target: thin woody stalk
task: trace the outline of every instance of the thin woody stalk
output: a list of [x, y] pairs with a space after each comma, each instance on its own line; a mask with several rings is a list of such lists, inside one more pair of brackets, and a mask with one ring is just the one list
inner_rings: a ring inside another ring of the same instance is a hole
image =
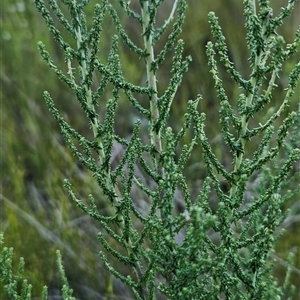
[[163, 176], [163, 168], [158, 166], [158, 156], [162, 151], [162, 143], [161, 138], [160, 131], [156, 132], [154, 129], [154, 125], [156, 124], [159, 119], [158, 99], [157, 92], [157, 81], [156, 77], [155, 72], [152, 68], [152, 64], [155, 60], [154, 55], [154, 48], [152, 44], [152, 30], [153, 24], [150, 24], [149, 7], [150, 9], [149, 1], [142, 1], [141, 5], [143, 32], [144, 45], [146, 49], [148, 55], [145, 59], [146, 63], [147, 81], [148, 87], [152, 90], [150, 101], [151, 122], [150, 131], [151, 144], [154, 146], [157, 153], [156, 156], [155, 163], [159, 173]]
[[[258, 82], [258, 78], [257, 73], [259, 68], [264, 68], [267, 60], [270, 54], [271, 45], [270, 48], [265, 51], [264, 52], [261, 48], [259, 53], [254, 55], [256, 56], [250, 81], [250, 91], [247, 91], [248, 95], [246, 97], [244, 107], [244, 111], [246, 112], [251, 107], [255, 93]], [[234, 179], [236, 183], [239, 178], [239, 175], [235, 175], [239, 173], [244, 156], [244, 152], [247, 140], [245, 137], [248, 129], [249, 117], [244, 113], [241, 118], [241, 130], [238, 137], [238, 141], [242, 147], [242, 151], [240, 151], [235, 159], [234, 164]], [[270, 93], [270, 90], [273, 86], [277, 73], [276, 68], [272, 73], [268, 88], [267, 93]], [[232, 198], [236, 191], [237, 185], [233, 184], [230, 190], [230, 198]], [[253, 15], [257, 18], [256, 9], [256, 5], [255, 1], [252, 1], [253, 9]], [[272, 38], [272, 34], [264, 38], [264, 43], [267, 45]], [[265, 36], [266, 31], [266, 27], [264, 25], [262, 28], [262, 36]], [[266, 17], [267, 18], [271, 17], [268, 14]]]
[[[86, 52], [83, 46], [83, 41], [81, 29], [80, 22], [78, 21], [77, 26], [74, 30], [76, 35], [77, 49], [81, 57], [81, 62], [79, 65], [80, 72], [82, 77], [82, 83], [85, 91], [86, 101], [88, 109], [92, 111], [94, 115], [91, 120], [91, 125], [93, 133], [94, 138], [97, 144], [98, 154], [98, 158], [101, 166], [106, 160], [106, 156], [104, 150], [104, 146], [100, 135], [99, 134], [100, 122], [98, 119], [92, 97], [92, 93], [91, 86], [86, 80], [88, 75], [87, 62]], [[118, 197], [117, 188], [112, 183], [111, 176], [109, 168], [102, 168], [106, 174], [105, 179], [106, 185], [113, 194], [114, 201], [114, 205], [118, 207], [118, 201], [119, 201]], [[77, 14], [77, 20], [79, 20], [79, 16]]]

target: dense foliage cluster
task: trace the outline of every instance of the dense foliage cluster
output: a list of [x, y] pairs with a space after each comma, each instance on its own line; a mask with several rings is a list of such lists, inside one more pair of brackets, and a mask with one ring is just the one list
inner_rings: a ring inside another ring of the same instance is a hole
[[[284, 66], [300, 47], [300, 27], [291, 43], [287, 43], [277, 30], [293, 10], [296, 1], [290, 0], [278, 15], [274, 16], [268, 0], [244, 0], [244, 12], [250, 74], [247, 78], [236, 68], [229, 55], [228, 47], [217, 16], [212, 11], [208, 16], [213, 40], [206, 44], [207, 59], [220, 107], [218, 119], [225, 148], [232, 160], [226, 163], [215, 152], [208, 137], [205, 112], [200, 112], [201, 94], [194, 100], [187, 100], [181, 128], [172, 128], [169, 122], [173, 101], [193, 58], [184, 55], [184, 42], [180, 38], [188, 0], [173, 0], [168, 18], [159, 26], [156, 21], [165, 1], [104, 1], [95, 5], [92, 23], [86, 19], [85, 10], [90, 1], [63, 0], [64, 10], [56, 0], [33, 0], [64, 55], [65, 69], [60, 69], [42, 41], [38, 45], [41, 55], [47, 64], [70, 90], [84, 112], [91, 131], [89, 136], [82, 135], [57, 108], [50, 94], [45, 92], [44, 97], [50, 112], [57, 121], [65, 141], [74, 157], [91, 173], [99, 188], [99, 194], [89, 194], [86, 200], [76, 193], [68, 179], [63, 184], [77, 206], [99, 224], [100, 257], [106, 268], [128, 288], [135, 299], [160, 299], [164, 296], [170, 299], [275, 299], [290, 295], [291, 290], [287, 282], [282, 286], [278, 285], [272, 273], [273, 266], [271, 257], [278, 229], [286, 216], [283, 210], [287, 201], [299, 193], [300, 186], [295, 183], [299, 177], [299, 135], [300, 105], [298, 111], [289, 111], [292, 97], [298, 87], [300, 75], [300, 61], [290, 68], [284, 96], [279, 107], [274, 106], [272, 96]], [[7, 294], [12, 299], [18, 299], [18, 281], [22, 284], [20, 299], [30, 299], [31, 288], [26, 280], [22, 281], [23, 260], [21, 260], [19, 273], [15, 278], [11, 270], [12, 249], [4, 248], [1, 257], [1, 273]], [[144, 65], [145, 81], [141, 86], [133, 83], [124, 75], [119, 43], [124, 43]], [[126, 99], [136, 112], [130, 137], [119, 135], [115, 125], [119, 102]], [[186, 168], [195, 150], [200, 152], [206, 175], [196, 194], [192, 191]], [[103, 44], [101, 38], [105, 18], [109, 18], [117, 34], [112, 36], [109, 54], [106, 61], [99, 57]], [[120, 8], [129, 18], [140, 25], [141, 41], [135, 41], [127, 33], [118, 14]], [[171, 74], [167, 88], [162, 91], [159, 86], [159, 70], [168, 55], [172, 55]], [[239, 92], [233, 99], [228, 97], [219, 70], [221, 65], [226, 69]], [[71, 299], [72, 291], [69, 286], [60, 260], [59, 265], [64, 286], [63, 291], [64, 299]], [[116, 163], [113, 159], [115, 147], [122, 147], [123, 153]], [[155, 45], [167, 34], [164, 46], [159, 50]], [[99, 207], [99, 198], [106, 198], [106, 208]], [[120, 263], [130, 267], [127, 274], [119, 267]], [[64, 26], [64, 34], [57, 29], [57, 20]], [[106, 105], [105, 112], [99, 104], [104, 101]], [[46, 287], [43, 292], [43, 299], [47, 298]], [[66, 6], [68, 17], [64, 12]]]

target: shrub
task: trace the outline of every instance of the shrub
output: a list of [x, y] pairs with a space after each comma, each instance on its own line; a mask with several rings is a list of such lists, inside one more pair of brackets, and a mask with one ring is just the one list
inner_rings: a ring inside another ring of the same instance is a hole
[[[275, 299], [290, 295], [287, 282], [280, 287], [272, 273], [273, 268], [272, 255], [278, 230], [286, 215], [285, 206], [299, 191], [297, 180], [299, 176], [299, 110], [288, 111], [300, 77], [300, 61], [291, 67], [283, 98], [278, 108], [273, 96], [285, 64], [298, 51], [300, 40], [300, 28], [291, 43], [287, 43], [277, 30], [291, 13], [296, 1], [289, 1], [278, 15], [274, 16], [268, 1], [244, 1], [246, 40], [249, 52], [249, 76], [243, 76], [229, 57], [229, 50], [216, 15], [212, 11], [208, 16], [213, 40], [206, 44], [207, 58], [220, 106], [218, 120], [226, 153], [216, 153], [208, 137], [204, 112], [199, 112], [198, 105], [203, 96], [187, 101], [181, 124], [172, 127], [169, 121], [174, 98], [193, 58], [183, 55], [184, 43], [180, 37], [188, 1], [175, 0], [169, 16], [160, 26], [156, 25], [157, 16], [164, 8], [164, 1], [142, 1], [138, 3], [105, 1], [95, 5], [93, 20], [86, 20], [85, 9], [89, 1], [78, 2], [70, 0], [62, 1], [69, 13], [68, 19], [55, 0], [49, 0], [47, 7], [42, 0], [34, 0], [35, 4], [64, 55], [65, 69], [60, 69], [41, 41], [38, 46], [43, 59], [72, 92], [85, 114], [92, 136], [84, 136], [76, 129], [76, 125], [69, 124], [57, 108], [50, 94], [45, 92], [44, 97], [50, 111], [59, 124], [65, 142], [76, 159], [91, 172], [99, 187], [99, 194], [80, 199], [69, 180], [63, 182], [72, 199], [83, 212], [95, 220], [101, 228], [98, 237], [102, 247], [99, 255], [106, 268], [129, 289], [135, 299], [159, 299], [164, 296], [170, 299]], [[17, 299], [18, 281], [22, 282], [22, 260], [19, 273], [15, 278], [11, 272], [12, 249], [4, 248], [1, 257], [1, 276], [9, 298]], [[119, 39], [139, 59], [138, 66], [143, 65], [146, 76], [145, 84], [131, 83], [129, 71], [122, 68], [122, 55], [119, 51]], [[130, 137], [120, 135], [115, 125], [119, 116], [118, 103], [127, 100], [136, 112]], [[101, 43], [102, 23], [109, 17], [117, 33], [112, 38], [107, 62], [99, 58], [99, 52], [106, 46]], [[204, 168], [198, 167], [199, 184], [197, 195], [191, 192], [192, 183], [188, 173], [189, 163], [195, 152], [201, 153]], [[117, 4], [126, 15], [141, 26], [141, 40], [130, 38], [118, 15]], [[160, 90], [159, 69], [170, 53], [172, 57], [171, 76], [166, 90]], [[219, 70], [220, 64], [224, 67], [239, 90], [237, 97], [228, 98]], [[60, 263], [63, 285], [63, 297], [68, 300], [72, 294]], [[30, 288], [24, 280], [19, 299], [30, 299]], [[62, 24], [72, 41], [56, 28], [56, 19]], [[113, 158], [116, 145], [124, 150], [117, 162]], [[99, 198], [106, 199], [105, 211], [99, 209]], [[166, 42], [160, 50], [156, 45], [167, 33]], [[100, 105], [104, 101], [106, 105], [105, 111]], [[45, 288], [43, 298], [47, 297]]]

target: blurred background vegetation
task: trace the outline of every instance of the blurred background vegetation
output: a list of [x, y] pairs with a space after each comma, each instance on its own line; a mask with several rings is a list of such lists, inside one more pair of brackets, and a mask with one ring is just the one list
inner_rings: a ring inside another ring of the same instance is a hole
[[[58, 126], [48, 111], [42, 96], [43, 90], [48, 90], [66, 119], [80, 132], [87, 136], [91, 135], [86, 120], [73, 96], [41, 59], [37, 49], [37, 41], [43, 40], [57, 64], [64, 70], [63, 53], [53, 39], [31, 0], [1, 0], [1, 66], [0, 70], [1, 90], [1, 155], [0, 159], [1, 167], [0, 228], [4, 233], [5, 245], [14, 247], [16, 268], [19, 256], [25, 257], [26, 267], [26, 276], [34, 286], [33, 293], [36, 297], [41, 294], [42, 286], [46, 284], [49, 288], [50, 299], [60, 299], [60, 285], [56, 263], [55, 250], [60, 249], [62, 253], [67, 276], [77, 299], [121, 299], [128, 294], [121, 283], [113, 279], [103, 267], [98, 256], [100, 245], [97, 240], [97, 232], [101, 230], [97, 224], [79, 210], [71, 201], [62, 185], [63, 178], [69, 178], [79, 196], [85, 197], [88, 193], [99, 194], [99, 190], [91, 175], [78, 164], [70, 154], [61, 136]], [[176, 130], [185, 111], [187, 100], [196, 98], [197, 93], [203, 94], [203, 100], [200, 104], [200, 110], [207, 113], [206, 130], [216, 153], [227, 167], [231, 169], [231, 157], [224, 150], [217, 121], [219, 105], [206, 61], [205, 45], [211, 38], [207, 17], [208, 11], [215, 11], [223, 28], [229, 46], [230, 56], [238, 70], [245, 76], [249, 75], [248, 56], [245, 40], [245, 33], [242, 1], [229, 0], [225, 1], [188, 0], [189, 6], [183, 32], [181, 36], [185, 41], [185, 55], [192, 55], [193, 60], [174, 101], [170, 123]], [[300, 225], [299, 194], [287, 204], [298, 214], [285, 224], [285, 232], [279, 239], [276, 246], [275, 265], [276, 275], [281, 283], [286, 272], [288, 253], [295, 252], [295, 261], [292, 276], [293, 283], [299, 288], [300, 276], [300, 249], [299, 241]], [[141, 62], [120, 42], [120, 50], [125, 78], [136, 84], [144, 84], [145, 78]], [[136, 113], [125, 100], [120, 99], [116, 121], [116, 130], [123, 138], [130, 134]], [[199, 192], [205, 173], [202, 169], [200, 151], [195, 153], [191, 160], [187, 171], [191, 189]], [[294, 13], [285, 23], [280, 32], [285, 38], [287, 42], [291, 42], [299, 22], [300, 6], [298, 1]], [[278, 101], [276, 105], [282, 101], [289, 71], [294, 62], [299, 60], [299, 52], [286, 66], [277, 83], [279, 87], [273, 97], [273, 101]], [[110, 20], [106, 17], [102, 39], [101, 58], [105, 60], [109, 51], [111, 36], [115, 32]], [[159, 92], [163, 91], [169, 81], [171, 59], [167, 59], [158, 75]], [[140, 27], [120, 14], [122, 22], [131, 38], [140, 44]], [[229, 99], [236, 99], [239, 91], [220, 64], [220, 69]], [[158, 23], [168, 16], [172, 1], [166, 1], [165, 9], [160, 12]], [[274, 8], [274, 15], [279, 14], [280, 6], [288, 4], [286, 0], [270, 1]], [[300, 95], [299, 89], [293, 99], [290, 110], [296, 110], [299, 103]], [[89, 23], [92, 17], [93, 4], [98, 1], [92, 0], [86, 11]], [[109, 92], [99, 104], [99, 115], [109, 96]], [[159, 50], [166, 38], [166, 34], [158, 45]], [[100, 199], [99, 205], [105, 209], [105, 203]], [[122, 149], [115, 148], [116, 158]]]

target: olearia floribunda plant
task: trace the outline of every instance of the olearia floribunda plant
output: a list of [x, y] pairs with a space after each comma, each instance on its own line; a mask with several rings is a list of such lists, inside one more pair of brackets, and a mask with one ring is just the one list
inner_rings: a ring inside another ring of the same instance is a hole
[[[199, 112], [198, 104], [202, 97], [188, 101], [180, 130], [170, 127], [169, 120], [173, 100], [191, 61], [191, 56], [183, 57], [184, 43], [180, 38], [188, 0], [174, 0], [170, 15], [159, 28], [155, 20], [165, 0], [113, 1], [104, 0], [95, 5], [92, 22], [86, 21], [85, 8], [90, 1], [65, 0], [61, 1], [49, 0], [33, 0], [65, 57], [66, 70], [59, 69], [43, 43], [39, 42], [38, 46], [43, 59], [72, 92], [85, 114], [92, 133], [92, 138], [84, 137], [65, 119], [48, 92], [43, 95], [51, 113], [59, 124], [64, 139], [72, 153], [85, 168], [91, 171], [99, 187], [99, 193], [80, 200], [69, 179], [64, 179], [64, 185], [73, 200], [82, 211], [98, 222], [100, 230], [98, 237], [101, 260], [110, 272], [128, 286], [135, 299], [183, 299], [279, 299], [288, 293], [286, 286], [280, 287], [272, 273], [273, 266], [271, 256], [273, 252], [277, 229], [284, 220], [285, 215], [282, 209], [287, 200], [299, 193], [299, 186], [289, 187], [292, 171], [300, 157], [299, 145], [297, 138], [300, 113], [288, 110], [293, 95], [299, 86], [300, 61], [291, 68], [283, 99], [279, 107], [272, 106], [272, 97], [285, 62], [298, 51], [300, 44], [300, 27], [296, 32], [294, 40], [288, 45], [277, 30], [293, 10], [296, 0], [290, 0], [276, 17], [267, 0], [244, 0], [246, 39], [249, 51], [249, 76], [245, 79], [229, 58], [227, 45], [216, 15], [212, 11], [208, 16], [213, 38], [206, 46], [207, 59], [215, 85], [215, 92], [219, 100], [219, 121], [223, 139], [232, 158], [232, 169], [224, 165], [214, 152], [207, 135], [205, 112]], [[144, 63], [145, 84], [140, 86], [134, 84], [123, 75], [119, 47], [121, 41]], [[200, 148], [207, 175], [196, 198], [192, 195], [185, 169], [191, 156]], [[121, 99], [134, 107], [138, 114], [130, 138], [116, 134], [115, 122], [118, 104]], [[111, 28], [103, 28], [103, 19], [109, 17], [118, 34], [111, 38], [110, 50], [106, 63], [100, 58], [102, 32]], [[224, 66], [239, 90], [239, 95], [234, 99], [228, 99], [218, 68], [220, 63]], [[120, 11], [139, 24], [141, 29], [140, 42], [132, 41], [121, 23]], [[162, 63], [172, 54], [171, 78], [165, 91], [160, 90], [157, 74]], [[114, 144], [121, 145], [125, 152], [116, 165], [111, 165]], [[56, 27], [53, 16], [59, 20], [77, 46], [72, 46]], [[130, 275], [123, 274], [111, 258], [132, 268]], [[101, 214], [97, 205], [99, 196], [106, 199], [108, 209]], [[183, 207], [181, 212], [176, 209], [174, 194], [179, 191], [182, 196], [181, 203]], [[163, 47], [156, 48], [157, 43], [165, 33], [169, 34]], [[72, 296], [64, 274], [66, 300]], [[106, 102], [106, 111], [99, 114], [98, 102]], [[69, 10], [69, 18], [65, 16], [60, 5]], [[141, 120], [146, 120], [148, 132], [143, 129]], [[109, 99], [105, 96], [108, 89], [111, 94]], [[299, 169], [292, 174], [299, 177]], [[100, 81], [95, 88], [95, 77]], [[212, 198], [217, 205], [212, 207]], [[271, 107], [268, 114], [263, 112]]]

